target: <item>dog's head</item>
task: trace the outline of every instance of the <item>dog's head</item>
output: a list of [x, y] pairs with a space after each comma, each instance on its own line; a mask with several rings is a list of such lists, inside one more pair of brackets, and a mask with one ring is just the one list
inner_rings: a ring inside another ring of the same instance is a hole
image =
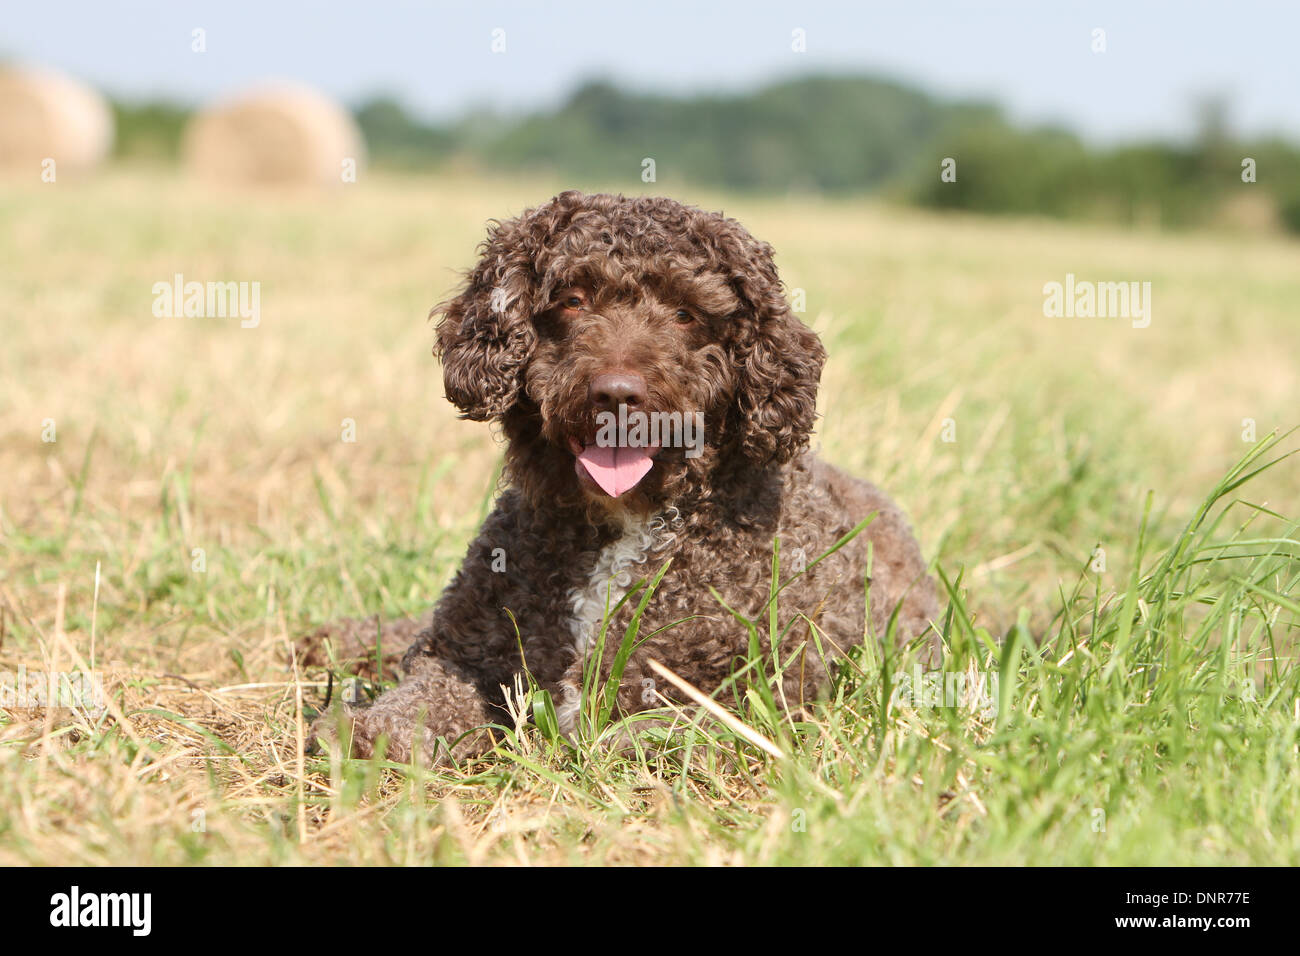
[[434, 309], [446, 394], [467, 419], [502, 421], [510, 445], [507, 459], [511, 480], [537, 501], [584, 502], [612, 509], [657, 507], [719, 468], [764, 468], [790, 459], [806, 447], [815, 414], [816, 391], [826, 353], [817, 337], [790, 312], [768, 244], [756, 240], [738, 222], [663, 198], [627, 198], [570, 191], [510, 221], [494, 222], [462, 292]]

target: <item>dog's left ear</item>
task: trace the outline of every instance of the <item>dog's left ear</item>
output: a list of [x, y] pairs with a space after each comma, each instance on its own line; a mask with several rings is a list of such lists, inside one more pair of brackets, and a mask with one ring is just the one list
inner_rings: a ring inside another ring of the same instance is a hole
[[523, 386], [523, 371], [536, 343], [534, 323], [537, 289], [527, 237], [526, 217], [492, 225], [487, 239], [480, 248], [481, 258], [468, 277], [462, 292], [432, 309], [431, 317], [438, 317], [436, 352], [442, 362], [446, 397], [461, 410], [463, 417], [478, 421], [500, 419], [517, 398]]
[[734, 329], [733, 357], [739, 376], [735, 399], [736, 427], [744, 455], [757, 464], [785, 463], [807, 448], [816, 413], [816, 397], [826, 353], [819, 337], [791, 312], [774, 262], [772, 247], [745, 234], [730, 257], [733, 261], [733, 284], [746, 305], [749, 316]]

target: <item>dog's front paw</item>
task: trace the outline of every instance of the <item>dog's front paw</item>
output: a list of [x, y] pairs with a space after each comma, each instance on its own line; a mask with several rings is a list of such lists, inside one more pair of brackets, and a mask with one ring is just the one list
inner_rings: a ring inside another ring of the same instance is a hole
[[423, 723], [418, 724], [384, 707], [375, 705], [356, 707], [343, 704], [336, 710], [319, 716], [312, 725], [310, 732], [311, 738], [354, 758], [367, 759], [379, 754], [392, 761], [402, 763], [411, 762], [414, 752], [419, 751], [428, 760], [432, 759], [436, 751], [436, 738]]
[[354, 748], [356, 725], [356, 709], [345, 704], [341, 704], [321, 713], [311, 723], [306, 736], [308, 753], [317, 754], [325, 750], [341, 751], [345, 756], [357, 755]]

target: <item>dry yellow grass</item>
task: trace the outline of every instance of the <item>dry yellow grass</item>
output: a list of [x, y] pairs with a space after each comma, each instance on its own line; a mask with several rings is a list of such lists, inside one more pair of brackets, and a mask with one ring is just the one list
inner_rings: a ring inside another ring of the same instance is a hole
[[[374, 177], [327, 195], [209, 190], [157, 171], [117, 171], [95, 182], [2, 189], [0, 306], [6, 341], [0, 360], [0, 671], [69, 669], [92, 654], [120, 717], [10, 710], [0, 722], [0, 863], [552, 862], [565, 860], [759, 862], [781, 859], [785, 805], [741, 774], [701, 769], [686, 807], [650, 772], [640, 783], [598, 768], [576, 793], [572, 780], [493, 765], [425, 784], [390, 773], [366, 784], [311, 768], [296, 746], [300, 701], [320, 703], [320, 673], [296, 675], [289, 642], [312, 624], [341, 615], [418, 613], [432, 602], [481, 516], [499, 454], [484, 426], [458, 421], [444, 400], [424, 316], [470, 263], [487, 217], [509, 215], [550, 195], [556, 183]], [[857, 202], [700, 196], [684, 197], [735, 215], [776, 246], [787, 285], [807, 291], [807, 318], [830, 344], [820, 440], [828, 457], [888, 487], [912, 515], [925, 549], [951, 570], [964, 565], [976, 614], [997, 633], [1026, 605], [1036, 623], [1051, 617], [1058, 580], [1075, 577], [1097, 542], [1110, 546], [1118, 576], [1148, 487], [1179, 517], [1243, 450], [1242, 419], [1254, 419], [1259, 434], [1296, 424], [1298, 247], [1286, 240], [1138, 234], [1061, 224], [936, 218]], [[1042, 285], [1065, 277], [1153, 282], [1154, 322], [1140, 331], [1117, 319], [1044, 319]], [[179, 273], [188, 280], [260, 282], [261, 325], [247, 330], [231, 318], [154, 318], [152, 286]], [[1275, 471], [1250, 493], [1294, 514], [1300, 482], [1294, 469]], [[853, 797], [846, 812], [912, 798], [913, 780], [885, 773], [871, 797]], [[982, 817], [978, 796], [943, 812], [958, 834]], [[718, 821], [753, 832], [744, 852], [717, 834]], [[945, 418], [955, 421], [957, 442], [939, 439]], [[193, 549], [203, 549], [208, 570], [192, 572]], [[344, 419], [355, 421], [356, 442], [341, 441]]]

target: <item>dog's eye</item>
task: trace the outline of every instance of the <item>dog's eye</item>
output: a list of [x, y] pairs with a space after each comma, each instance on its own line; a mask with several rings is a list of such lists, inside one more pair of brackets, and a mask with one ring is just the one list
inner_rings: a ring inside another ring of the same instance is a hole
[[566, 309], [575, 310], [579, 310], [584, 306], [584, 301], [580, 296], [572, 295], [563, 299], [562, 303]]
[[681, 324], [687, 324], [693, 321], [694, 317], [691, 312], [683, 308], [677, 310], [675, 317], [677, 322]]

